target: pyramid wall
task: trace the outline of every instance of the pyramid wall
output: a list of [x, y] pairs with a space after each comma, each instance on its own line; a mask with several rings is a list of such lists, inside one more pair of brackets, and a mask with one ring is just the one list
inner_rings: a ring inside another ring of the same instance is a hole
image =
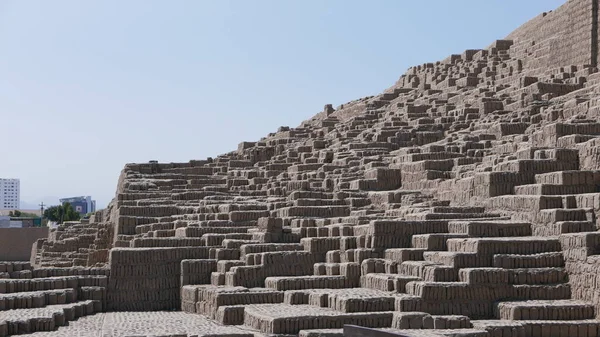
[[598, 2], [594, 0], [570, 0], [556, 10], [542, 14], [531, 20], [510, 34], [506, 39], [516, 41], [517, 57], [529, 61], [531, 68], [551, 68], [577, 64], [584, 64], [597, 65], [598, 57]]
[[351, 101], [334, 108], [331, 104], [296, 128], [283, 126], [259, 140], [241, 142], [236, 150], [216, 157], [182, 163], [127, 163], [119, 178], [115, 200], [87, 221], [64, 224], [34, 245], [31, 265], [6, 275], [38, 278], [79, 275], [81, 280], [73, 286], [94, 310], [117, 311], [181, 310], [226, 325], [239, 326], [264, 335], [339, 336], [343, 324], [355, 324], [418, 336], [544, 336], [596, 336], [600, 334], [600, 231], [600, 73], [597, 66], [598, 2], [586, 0], [571, 0], [556, 10], [534, 18], [513, 33], [483, 49], [467, 50], [437, 62], [413, 66], [383, 93]]

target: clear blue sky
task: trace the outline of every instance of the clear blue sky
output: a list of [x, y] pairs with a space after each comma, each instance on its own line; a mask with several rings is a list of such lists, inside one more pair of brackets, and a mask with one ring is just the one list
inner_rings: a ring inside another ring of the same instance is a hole
[[154, 161], [175, 162], [203, 159], [236, 149], [238, 142], [256, 140], [283, 125], [294, 126], [318, 112], [328, 103], [336, 105], [358, 98], [375, 94], [392, 85], [409, 66], [440, 60], [465, 49], [482, 48], [507, 35], [521, 24], [544, 11], [556, 9], [564, 0], [487, 0], [437, 1], [379, 0], [367, 1], [341, 0], [133, 1], [100, 0], [94, 1], [0, 0], [0, 159], [0, 177], [21, 178], [22, 200], [30, 202], [74, 195], [92, 195], [103, 208], [114, 195], [119, 174], [125, 163]]

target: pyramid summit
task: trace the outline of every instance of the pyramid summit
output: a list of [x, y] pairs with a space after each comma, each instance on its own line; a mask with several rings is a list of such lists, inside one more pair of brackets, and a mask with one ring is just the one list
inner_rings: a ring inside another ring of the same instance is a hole
[[120, 174], [114, 201], [85, 221], [64, 223], [33, 245], [31, 262], [0, 262], [0, 336], [52, 330], [76, 318], [80, 319], [47, 335], [75, 336], [100, 330], [104, 335], [251, 336], [343, 337], [343, 325], [357, 325], [400, 336], [600, 336], [600, 74], [598, 70], [599, 0], [570, 0], [554, 11], [541, 14], [487, 48], [467, 50], [438, 62], [413, 66], [383, 93], [335, 106], [330, 105], [295, 128], [283, 127], [259, 140], [241, 142], [236, 150], [214, 158], [178, 163], [128, 163]]

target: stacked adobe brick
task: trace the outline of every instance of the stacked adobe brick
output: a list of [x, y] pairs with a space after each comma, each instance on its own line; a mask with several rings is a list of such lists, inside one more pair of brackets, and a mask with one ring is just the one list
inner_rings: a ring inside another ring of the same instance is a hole
[[356, 324], [395, 331], [436, 330], [430, 335], [477, 336], [600, 336], [600, 322], [595, 319], [600, 308], [600, 282], [596, 282], [600, 201], [600, 103], [600, 74], [597, 68], [598, 5], [593, 0], [571, 0], [555, 11], [537, 17], [507, 37], [481, 50], [468, 50], [439, 62], [413, 67], [382, 94], [349, 102], [334, 109], [331, 105], [296, 128], [283, 127], [256, 142], [241, 142], [237, 150], [214, 158], [183, 163], [127, 164], [120, 177], [116, 197], [110, 207], [86, 224], [68, 224], [51, 233], [51, 238], [34, 246], [36, 266], [105, 266], [107, 275], [106, 306], [107, 310], [180, 310], [208, 317], [226, 325], [240, 325], [268, 334], [318, 336], [339, 335], [342, 324]]
[[0, 336], [4, 336], [47, 331], [51, 331], [78, 318], [104, 311], [106, 289], [108, 282], [107, 269], [78, 267], [72, 268], [41, 268], [33, 269], [29, 262], [0, 262]]

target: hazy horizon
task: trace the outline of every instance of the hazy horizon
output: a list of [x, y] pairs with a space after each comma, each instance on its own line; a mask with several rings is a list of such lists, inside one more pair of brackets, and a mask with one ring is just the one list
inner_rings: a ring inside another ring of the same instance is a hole
[[4, 48], [0, 58], [0, 109], [5, 125], [0, 155], [5, 161], [0, 168], [0, 178], [19, 178], [21, 182], [21, 201], [33, 205], [42, 201], [80, 195], [91, 195], [101, 209], [114, 197], [119, 173], [126, 163], [150, 161], [181, 162], [213, 156], [236, 149], [239, 142], [257, 140], [283, 125], [295, 127], [321, 110], [325, 104], [339, 105], [357, 98], [377, 94], [390, 86], [411, 66], [440, 60], [465, 50], [483, 48], [504, 37], [531, 18], [561, 5], [564, 0], [508, 0], [447, 2], [443, 0], [414, 2], [382, 0], [366, 3], [353, 0], [307, 1], [186, 1], [170, 2], [148, 1], [0, 1], [0, 42]]

